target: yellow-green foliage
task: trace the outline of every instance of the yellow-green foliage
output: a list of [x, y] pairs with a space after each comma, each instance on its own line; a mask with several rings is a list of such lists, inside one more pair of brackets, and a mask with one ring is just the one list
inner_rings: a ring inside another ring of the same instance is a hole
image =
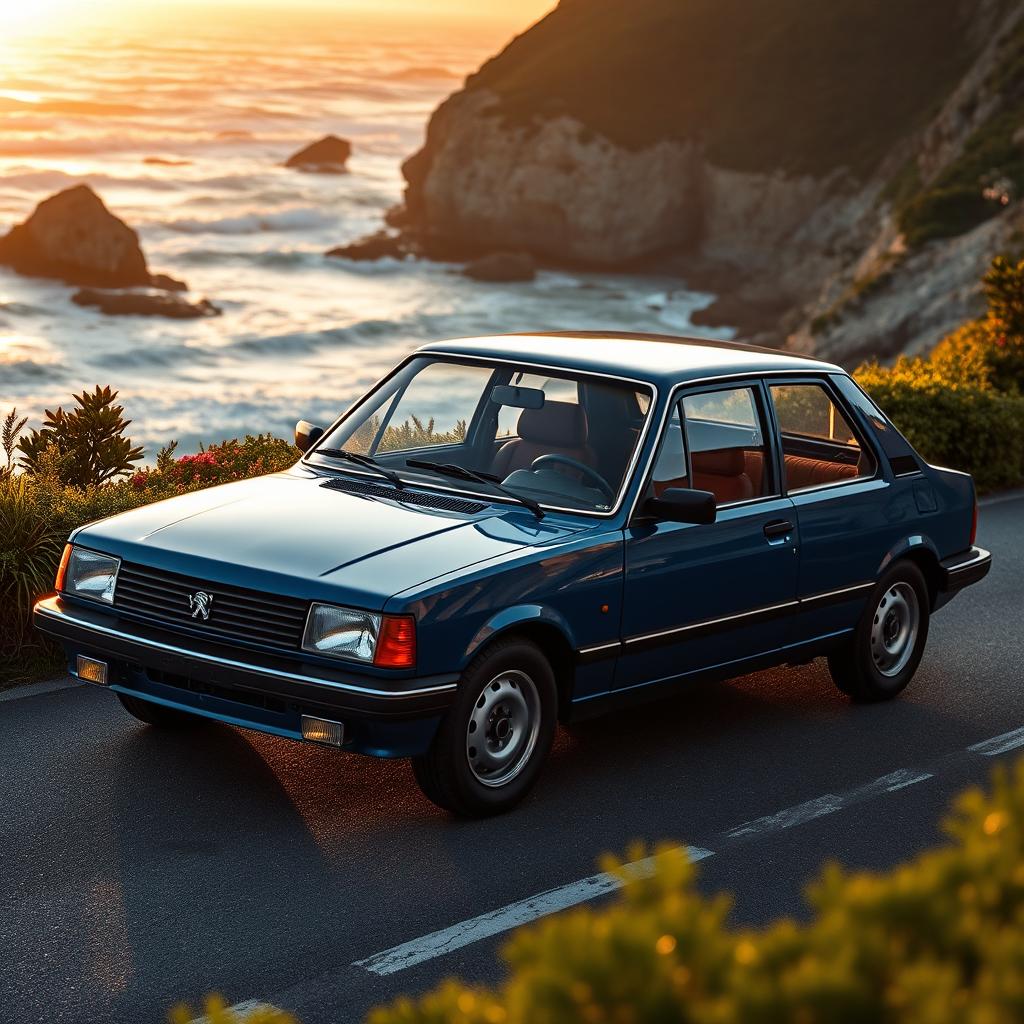
[[274, 1007], [265, 1004], [240, 1014], [231, 1011], [223, 999], [218, 995], [211, 995], [206, 999], [202, 1017], [183, 1004], [174, 1008], [169, 1015], [170, 1024], [189, 1024], [198, 1019], [205, 1024], [298, 1024], [293, 1016]]
[[579, 909], [518, 931], [502, 952], [511, 972], [499, 988], [473, 988], [451, 980], [419, 1000], [402, 999], [369, 1015], [369, 1024], [736, 1024], [1016, 1024], [1024, 1018], [1024, 762], [1012, 773], [997, 769], [990, 794], [972, 789], [960, 797], [945, 828], [952, 842], [887, 873], [851, 872], [829, 865], [809, 888], [812, 918], [806, 925], [783, 919], [761, 930], [730, 927], [727, 897], [704, 898], [693, 885], [694, 869], [678, 848], [658, 851], [654, 876], [637, 880], [613, 861], [606, 865], [626, 881], [622, 897], [606, 909]]
[[927, 357], [901, 358], [890, 369], [870, 363], [855, 371], [859, 382], [928, 461], [972, 472], [980, 491], [1024, 484], [1024, 263], [997, 256], [983, 281], [989, 309], [983, 318], [968, 323], [940, 342]]

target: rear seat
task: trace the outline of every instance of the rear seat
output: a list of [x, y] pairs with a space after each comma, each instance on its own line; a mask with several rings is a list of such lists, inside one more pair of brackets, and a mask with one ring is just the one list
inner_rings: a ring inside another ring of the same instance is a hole
[[[858, 466], [787, 454], [784, 457], [785, 461], [788, 490], [794, 490], [834, 482], [845, 479], [856, 477], [860, 471]], [[745, 472], [752, 482], [755, 494], [762, 493], [761, 485], [764, 467], [762, 453], [748, 450], [745, 454]]]

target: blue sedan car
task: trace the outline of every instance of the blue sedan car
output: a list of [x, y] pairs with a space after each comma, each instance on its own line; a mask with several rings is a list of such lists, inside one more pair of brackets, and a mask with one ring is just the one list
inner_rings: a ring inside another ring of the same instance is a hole
[[842, 368], [810, 359], [738, 345], [653, 336], [580, 333], [493, 337], [428, 345], [410, 356], [326, 430], [300, 420], [295, 436], [303, 458], [287, 472], [198, 491], [93, 523], [71, 535], [53, 594], [34, 609], [38, 629], [64, 643], [73, 676], [112, 690], [130, 714], [153, 726], [181, 728], [202, 717], [365, 754], [411, 758], [416, 779], [431, 801], [460, 815], [484, 815], [508, 809], [535, 785], [559, 722], [677, 690], [696, 677], [731, 677], [765, 666], [826, 656], [835, 684], [854, 701], [889, 700], [906, 687], [923, 657], [931, 614], [989, 570], [990, 554], [974, 546], [977, 510], [973, 482], [967, 474], [929, 466]]

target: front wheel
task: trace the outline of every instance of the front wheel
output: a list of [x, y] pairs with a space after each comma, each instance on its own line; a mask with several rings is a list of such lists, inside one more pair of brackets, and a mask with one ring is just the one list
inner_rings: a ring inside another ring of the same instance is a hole
[[431, 801], [442, 808], [467, 817], [480, 817], [503, 812], [518, 803], [535, 784], [554, 738], [558, 692], [551, 666], [538, 647], [526, 641], [513, 639], [496, 644], [476, 659], [463, 675], [454, 704], [448, 709], [428, 753], [412, 759], [413, 771], [420, 788]]
[[893, 698], [905, 688], [916, 671], [924, 651], [929, 629], [929, 594], [923, 575], [916, 565], [905, 560], [895, 564], [884, 574], [874, 590], [850, 641], [830, 656], [828, 662], [831, 675], [838, 688], [857, 702], [874, 702]]

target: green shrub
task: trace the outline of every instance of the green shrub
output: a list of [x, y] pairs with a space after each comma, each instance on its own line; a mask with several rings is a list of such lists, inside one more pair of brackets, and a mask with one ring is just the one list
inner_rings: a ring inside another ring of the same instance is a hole
[[1024, 1015], [1024, 770], [1023, 763], [1011, 773], [997, 768], [989, 795], [972, 789], [959, 798], [945, 828], [952, 841], [886, 873], [852, 872], [829, 865], [808, 890], [813, 915], [806, 924], [783, 919], [759, 930], [730, 926], [728, 897], [703, 897], [693, 885], [695, 870], [678, 847], [657, 851], [653, 876], [639, 877], [614, 860], [604, 864], [625, 882], [621, 897], [607, 909], [581, 908], [519, 930], [503, 950], [510, 977], [497, 988], [470, 987], [453, 980], [417, 1000], [403, 999], [371, 1013], [368, 1024], [758, 1024], [1016, 1024]]
[[920, 194], [904, 206], [899, 216], [899, 226], [905, 237], [907, 245], [914, 248], [934, 239], [953, 237], [965, 233], [1002, 209], [999, 203], [985, 198], [981, 182], [934, 188]]
[[30, 473], [36, 472], [46, 451], [53, 448], [61, 457], [59, 465], [51, 462], [49, 466], [57, 472], [62, 482], [79, 487], [102, 483], [115, 477], [127, 475], [142, 457], [142, 448], [133, 446], [123, 433], [131, 422], [123, 418], [123, 407], [115, 404], [117, 392], [97, 386], [94, 391], [73, 395], [77, 408], [69, 412], [60, 407], [55, 411], [47, 410], [42, 428], [32, 431], [18, 442], [21, 466]]
[[929, 463], [971, 472], [980, 493], [1019, 485], [1024, 481], [1024, 397], [972, 384], [953, 385], [930, 372], [925, 363], [903, 359], [891, 370], [872, 365], [857, 370], [857, 380]]
[[927, 461], [971, 472], [980, 492], [1024, 484], [1024, 262], [997, 256], [982, 281], [989, 309], [983, 318], [968, 323], [940, 342], [927, 357], [901, 358], [890, 369], [871, 363], [857, 369], [856, 378]]
[[[126, 422], [120, 419], [121, 408], [110, 408], [116, 393], [98, 388], [80, 404], [82, 409], [92, 408], [94, 395], [104, 409], [98, 420], [110, 427], [114, 414], [121, 425], [115, 446], [91, 445], [96, 456], [88, 472], [74, 472], [76, 445], [90, 446], [97, 434], [76, 426], [62, 434], [62, 426], [70, 417], [47, 413], [47, 427], [30, 435], [26, 471], [19, 474], [4, 469], [0, 474], [0, 686], [59, 670], [60, 660], [56, 649], [42, 640], [31, 627], [31, 608], [37, 598], [51, 590], [62, 550], [68, 535], [79, 526], [161, 499], [217, 484], [287, 469], [300, 454], [290, 442], [268, 435], [250, 436], [205, 447], [197, 454], [174, 457], [174, 443], [159, 452], [155, 467], [137, 471], [130, 477], [112, 478], [131, 466], [127, 456], [140, 451], [121, 435]], [[14, 412], [6, 418], [14, 434], [0, 427], [0, 445], [17, 434], [18, 419]], [[48, 430], [52, 432], [45, 444], [32, 440]]]

